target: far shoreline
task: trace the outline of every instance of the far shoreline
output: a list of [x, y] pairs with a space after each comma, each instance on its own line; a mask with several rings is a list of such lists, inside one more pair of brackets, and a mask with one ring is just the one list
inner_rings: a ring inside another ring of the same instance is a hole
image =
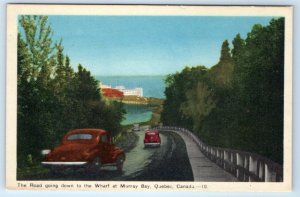
[[160, 117], [163, 105], [164, 99], [157, 98], [151, 97], [140, 97], [139, 99], [144, 98], [142, 99], [147, 99], [148, 102], [147, 103], [139, 101], [132, 101], [127, 103], [119, 100], [118, 102], [122, 102], [125, 105], [130, 105], [145, 106], [149, 107], [152, 113], [151, 118], [147, 121], [137, 122], [133, 122], [129, 124], [123, 125], [121, 125], [126, 127], [130, 125], [131, 126], [134, 124], [146, 125], [150, 125], [152, 126], [157, 125], [160, 121]]
[[111, 100], [124, 103], [125, 104], [140, 105], [144, 105], [155, 106], [162, 105], [165, 99], [161, 98], [152, 97], [148, 97], [130, 96], [125, 96], [122, 98], [109, 98], [107, 99]]

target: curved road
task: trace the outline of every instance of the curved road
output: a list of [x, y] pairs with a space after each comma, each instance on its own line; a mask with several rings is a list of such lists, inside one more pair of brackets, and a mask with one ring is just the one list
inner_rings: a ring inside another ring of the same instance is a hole
[[20, 180], [116, 180], [154, 181], [193, 181], [193, 175], [189, 160], [187, 156], [185, 144], [181, 137], [175, 133], [169, 132], [161, 132], [160, 136], [162, 141], [161, 146], [156, 148], [144, 148], [143, 140], [144, 138], [144, 130], [135, 133], [138, 137], [138, 141], [136, 146], [128, 152], [126, 154], [126, 159], [122, 173], [118, 172], [114, 166], [109, 167], [109, 166], [102, 168], [99, 175], [90, 174], [83, 170], [71, 171], [73, 170], [68, 170], [60, 174], [52, 174], [48, 171], [27, 173], [28, 174], [18, 174], [17, 179]]
[[209, 160], [199, 149], [197, 145], [191, 138], [184, 134], [180, 132], [176, 131], [170, 131], [176, 133], [182, 137], [182, 138], [185, 142], [187, 148], [187, 152], [192, 168], [194, 179], [194, 181], [203, 181], [210, 182], [208, 181], [223, 182], [230, 182], [239, 181], [235, 177], [221, 168], [216, 164]]
[[145, 127], [143, 130], [135, 133], [138, 137], [138, 141], [135, 147], [126, 153], [126, 158], [122, 174], [118, 172], [114, 166], [102, 168], [99, 175], [92, 174], [88, 173], [84, 170], [80, 170], [76, 171], [68, 170], [60, 174], [52, 174], [48, 171], [40, 172], [33, 172], [29, 174], [18, 174], [17, 179], [20, 180], [116, 180], [155, 181], [214, 181], [218, 182], [237, 181], [237, 179], [212, 162], [202, 154], [195, 143], [186, 135], [176, 131], [161, 131], [160, 134], [162, 143], [160, 147], [154, 148], [144, 148], [143, 140]]

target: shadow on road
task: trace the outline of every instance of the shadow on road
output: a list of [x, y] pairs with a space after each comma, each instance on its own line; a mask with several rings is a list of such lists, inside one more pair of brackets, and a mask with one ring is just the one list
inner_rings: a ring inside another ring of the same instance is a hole
[[160, 147], [144, 148], [143, 139], [143, 132], [139, 132], [139, 140], [135, 147], [126, 154], [126, 160], [124, 164], [123, 172], [118, 172], [115, 167], [106, 167], [102, 168], [99, 174], [88, 173], [85, 169], [75, 171], [71, 170], [67, 170], [61, 173], [57, 174], [50, 173], [50, 171], [46, 171], [38, 173], [25, 174], [18, 174], [17, 180], [72, 180], [76, 181], [85, 180], [87, 181], [98, 180], [127, 181], [193, 181], [193, 175], [187, 154], [185, 144], [181, 137], [178, 134], [169, 132], [161, 132], [162, 143]]

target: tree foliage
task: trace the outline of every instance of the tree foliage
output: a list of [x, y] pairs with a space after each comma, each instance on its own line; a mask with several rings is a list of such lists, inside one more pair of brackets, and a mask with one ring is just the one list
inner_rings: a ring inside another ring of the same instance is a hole
[[64, 48], [61, 41], [53, 43], [52, 38], [53, 31], [47, 21], [47, 16], [20, 16], [19, 21], [18, 46], [18, 104], [17, 147], [18, 167], [22, 167], [27, 165], [26, 160], [27, 157], [33, 158], [33, 161], [38, 161], [41, 149], [50, 148], [60, 142], [61, 138], [66, 131], [75, 128], [102, 128], [111, 131], [111, 135], [118, 133], [121, 127], [120, 123], [125, 112], [121, 103], [108, 103], [103, 101], [100, 92], [98, 81], [94, 79], [90, 72], [81, 65], [78, 66], [78, 71], [74, 71], [69, 57], [63, 53]]
[[[193, 129], [195, 133], [205, 141], [212, 145], [255, 152], [266, 156], [280, 163], [283, 161], [283, 96], [284, 74], [284, 18], [272, 19], [268, 26], [254, 25], [251, 32], [249, 32], [245, 40], [238, 33], [232, 42], [233, 46], [231, 51], [227, 39], [222, 43], [219, 62], [208, 70], [204, 67], [186, 68], [181, 72], [169, 76], [166, 82], [167, 86], [165, 91], [166, 99], [162, 116], [163, 124], [181, 126]], [[204, 71], [201, 73], [192, 72], [200, 69]], [[190, 121], [182, 121], [183, 118]]]
[[201, 124], [202, 122], [208, 114], [210, 114], [212, 110], [216, 107], [216, 100], [213, 94], [215, 93], [203, 82], [197, 82], [196, 87], [186, 92], [186, 101], [182, 103], [180, 108], [183, 114], [193, 119], [193, 130], [198, 130], [201, 128]]
[[199, 79], [203, 79], [203, 81], [206, 76], [207, 70], [204, 66], [200, 66], [192, 68], [187, 67], [181, 72], [173, 75], [169, 75], [166, 80], [166, 85], [165, 94], [167, 99], [164, 101], [164, 105], [161, 118], [163, 123], [167, 125], [172, 125], [177, 126], [184, 125], [188, 128], [193, 129], [192, 118], [185, 114], [183, 109], [180, 109], [180, 107], [183, 103], [187, 101], [187, 97], [185, 92], [192, 89], [195, 83], [199, 82]]

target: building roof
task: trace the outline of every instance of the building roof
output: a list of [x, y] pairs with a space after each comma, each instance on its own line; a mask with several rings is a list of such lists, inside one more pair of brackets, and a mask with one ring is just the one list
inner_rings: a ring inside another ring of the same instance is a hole
[[124, 97], [124, 93], [121, 91], [116, 89], [110, 88], [103, 88], [101, 89], [104, 95], [104, 96], [109, 97], [118, 98], [122, 98]]

